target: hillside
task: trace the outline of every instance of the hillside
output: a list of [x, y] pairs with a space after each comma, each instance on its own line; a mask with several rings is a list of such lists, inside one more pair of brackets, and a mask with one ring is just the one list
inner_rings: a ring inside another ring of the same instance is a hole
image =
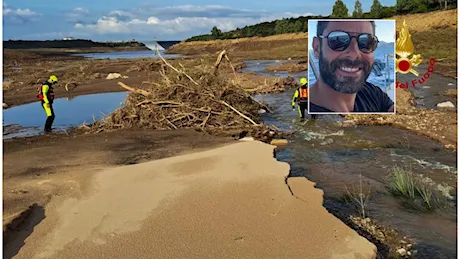
[[[407, 21], [415, 48], [416, 53], [422, 55], [423, 63], [429, 62], [429, 57], [437, 58], [436, 71], [445, 75], [455, 77], [457, 68], [457, 9], [444, 11], [436, 11], [427, 13], [400, 15], [387, 18], [396, 20], [397, 29], [401, 28], [403, 20]], [[307, 53], [307, 41], [308, 33], [291, 33], [262, 37], [248, 37], [236, 39], [218, 40], [182, 42], [171, 47], [167, 52], [169, 53], [190, 54], [196, 54], [215, 53], [225, 48], [229, 52], [229, 56], [247, 59], [306, 59]]]
[[264, 37], [255, 37], [226, 40], [195, 41], [191, 42], [182, 42], [170, 47], [166, 53], [173, 53], [193, 55], [214, 54], [224, 49], [228, 51], [230, 58], [251, 59], [286, 59], [290, 58], [295, 59], [305, 59], [307, 51], [307, 33], [292, 33], [288, 34], [275, 35]]
[[[216, 26], [211, 30], [211, 34], [207, 34], [194, 36], [186, 40], [187, 42], [198, 41], [205, 41], [221, 39], [235, 39], [249, 37], [262, 37], [290, 33], [303, 33], [308, 32], [308, 20], [313, 19], [336, 19], [331, 15], [329, 16], [302, 16], [295, 18], [287, 18], [279, 20], [275, 20], [270, 22], [265, 22], [240, 28], [226, 32], [221, 32]], [[396, 12], [396, 7], [382, 7], [380, 14], [376, 17], [381, 18], [387, 18], [393, 16]], [[377, 15], [375, 15], [368, 12], [363, 14], [363, 18], [373, 18]]]
[[247, 26], [226, 32], [223, 32], [216, 27], [212, 28], [210, 34], [206, 34], [194, 36], [186, 40], [187, 42], [196, 41], [201, 41], [233, 39], [249, 37], [263, 37], [272, 35], [276, 35], [288, 33], [295, 33], [308, 32], [308, 20], [313, 19], [345, 19], [349, 18], [366, 19], [382, 19], [394, 17], [398, 15], [402, 15], [432, 12], [442, 10], [449, 10], [457, 8], [457, 0], [442, 1], [426, 0], [398, 0], [395, 6], [383, 6], [378, 0], [374, 0], [369, 10], [366, 13], [365, 10], [357, 11], [356, 4], [361, 3], [358, 1], [352, 6], [347, 6], [342, 2], [337, 0], [331, 8], [331, 14], [326, 16], [303, 16], [295, 18], [286, 18]]

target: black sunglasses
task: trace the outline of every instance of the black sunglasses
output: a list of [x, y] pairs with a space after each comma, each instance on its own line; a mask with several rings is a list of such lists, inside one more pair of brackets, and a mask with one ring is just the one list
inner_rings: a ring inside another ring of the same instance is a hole
[[356, 38], [358, 45], [359, 49], [364, 53], [371, 53], [377, 48], [378, 44], [378, 38], [374, 35], [367, 33], [363, 33], [356, 36], [351, 36], [348, 32], [342, 31], [331, 31], [327, 36], [319, 35], [318, 38], [326, 38], [328, 41], [328, 45], [332, 50], [337, 51], [343, 51], [347, 49], [351, 43], [352, 38]]

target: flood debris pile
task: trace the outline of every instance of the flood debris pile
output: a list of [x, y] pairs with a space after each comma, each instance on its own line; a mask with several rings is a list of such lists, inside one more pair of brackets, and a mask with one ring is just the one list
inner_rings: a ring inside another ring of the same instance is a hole
[[270, 111], [268, 107], [252, 98], [243, 88], [238, 85], [238, 80], [221, 75], [218, 69], [222, 56], [214, 66], [203, 64], [189, 71], [183, 67], [179, 70], [164, 60], [165, 64], [160, 69], [161, 80], [157, 82], [146, 82], [139, 88], [133, 88], [121, 82], [117, 83], [122, 87], [131, 91], [122, 107], [100, 121], [96, 122], [90, 126], [82, 126], [88, 130], [100, 132], [124, 128], [143, 128], [163, 130], [186, 128], [192, 128], [212, 134], [242, 137], [247, 135], [263, 141], [268, 141], [277, 135], [277, 129], [261, 124], [258, 112], [262, 109]]

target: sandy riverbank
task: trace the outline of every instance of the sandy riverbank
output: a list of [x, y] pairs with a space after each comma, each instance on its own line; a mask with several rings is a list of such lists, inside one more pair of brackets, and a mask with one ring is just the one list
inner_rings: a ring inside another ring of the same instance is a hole
[[272, 146], [258, 142], [240, 142], [212, 150], [129, 166], [116, 167], [98, 171], [87, 171], [88, 181], [84, 183], [75, 182], [69, 195], [52, 199], [45, 209], [47, 217], [38, 225], [16, 257], [23, 258], [38, 257], [77, 258], [121, 258], [125, 257], [158, 258], [314, 258], [375, 258], [376, 247], [325, 210], [322, 205], [322, 191], [314, 188], [314, 184], [303, 178], [285, 179], [289, 172], [289, 166], [274, 159]]

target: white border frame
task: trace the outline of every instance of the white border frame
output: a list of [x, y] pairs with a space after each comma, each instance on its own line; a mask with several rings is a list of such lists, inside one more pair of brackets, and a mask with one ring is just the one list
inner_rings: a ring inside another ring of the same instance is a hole
[[[458, 135], [460, 116], [458, 109], [460, 104], [460, 100], [458, 98], [458, 92], [457, 94], [457, 108], [456, 106], [457, 114], [457, 145], [456, 149], [457, 157], [457, 170], [460, 163], [460, 154], [458, 150], [458, 144], [460, 139]], [[458, 63], [460, 60], [460, 54], [458, 51], [458, 43], [460, 40], [460, 36], [459, 34], [460, 30], [457, 25], [457, 78], [455, 79], [457, 86], [457, 92], [458, 90], [458, 84], [460, 75], [460, 71], [458, 68]], [[457, 230], [456, 228], [457, 234], [457, 257], [459, 257], [460, 253], [460, 248], [458, 245], [458, 224], [459, 218], [460, 208], [457, 204], [457, 214], [456, 218], [457, 222]], [[457, 202], [459, 197], [458, 192], [458, 182], [460, 178], [457, 173], [457, 179], [456, 196]], [[460, 17], [460, 12], [459, 14], [457, 10], [457, 22]]]
[[[345, 115], [347, 114], [352, 115], [361, 114], [372, 115], [376, 114], [387, 115], [395, 115], [397, 107], [396, 84], [397, 80], [396, 78], [397, 74], [396, 69], [396, 60], [397, 59], [393, 58], [394, 68], [394, 82], [390, 83], [394, 85], [393, 91], [394, 101], [394, 112], [316, 112], [310, 113], [310, 98], [308, 101], [307, 110], [307, 114], [312, 115]], [[396, 55], [396, 19], [309, 19], [308, 22], [309, 23], [308, 28], [308, 34], [312, 33], [310, 25], [310, 21], [314, 22], [323, 21], [383, 21], [389, 21], [393, 22], [394, 32], [394, 50], [393, 54]], [[308, 66], [307, 73], [308, 85], [310, 82], [310, 57], [309, 52], [311, 43], [309, 42], [310, 36], [307, 39], [307, 62]], [[316, 26], [314, 29], [315, 35], [316, 33]]]
[[[2, 182], [0, 185], [0, 187], [2, 191], [2, 198], [3, 200], [4, 189], [3, 185], [4, 171], [4, 155], [2, 158], [2, 168], [0, 169], [2, 178]], [[0, 22], [0, 29], [2, 41], [1, 46], [3, 50], [3, 41], [5, 40], [3, 36], [3, 18]], [[0, 70], [3, 78], [4, 75], [3, 66], [3, 53], [0, 59], [1, 66]], [[2, 141], [0, 145], [0, 149], [2, 153], [3, 154], [4, 154], [3, 145], [3, 126], [1, 130], [0, 129], [2, 136]], [[1, 99], [3, 104], [3, 91], [1, 91], [0, 94]], [[3, 206], [0, 210], [0, 211], [3, 217], [4, 212], [3, 211]], [[5, 2], [3, 2], [2, 7], [1, 5], [0, 10], [2, 10], [2, 14], [3, 12], [3, 4], [5, 4]], [[3, 111], [2, 113], [0, 116], [1, 117], [3, 123]], [[3, 88], [3, 79], [2, 81], [2, 90]], [[3, 237], [2, 240], [3, 242]], [[3, 249], [2, 252], [4, 251]], [[3, 106], [2, 109], [3, 110]]]

